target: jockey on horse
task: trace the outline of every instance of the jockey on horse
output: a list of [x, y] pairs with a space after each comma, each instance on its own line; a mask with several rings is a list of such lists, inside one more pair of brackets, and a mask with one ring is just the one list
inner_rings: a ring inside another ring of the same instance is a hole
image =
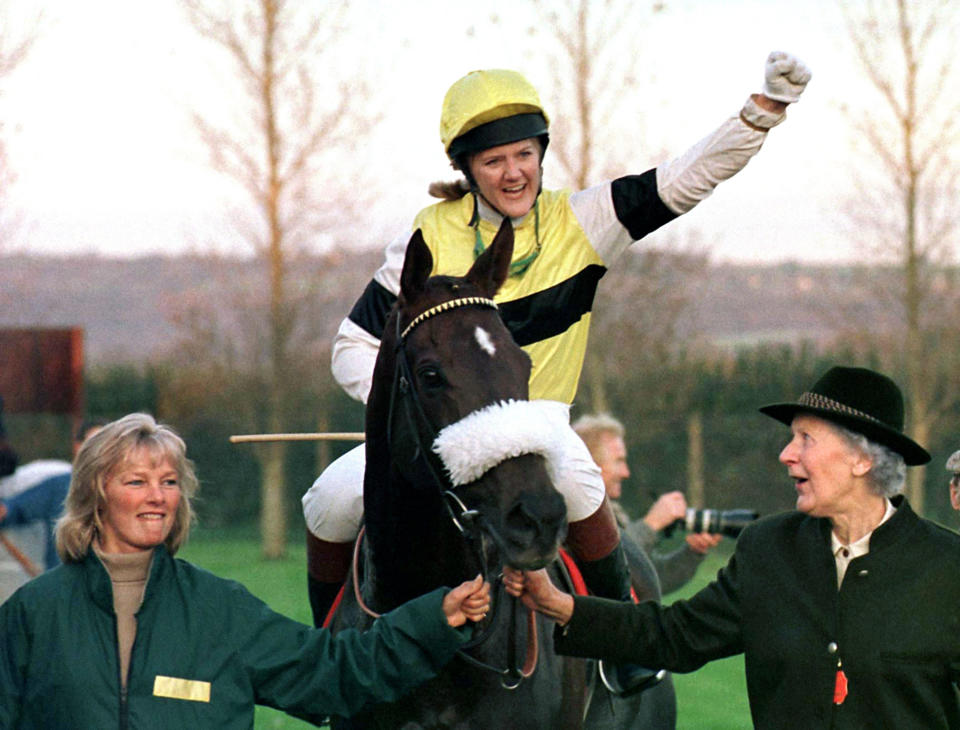
[[[512, 219], [516, 238], [509, 279], [495, 297], [504, 320], [516, 340], [531, 356], [530, 398], [548, 401], [567, 421], [584, 360], [591, 309], [599, 279], [628, 246], [692, 208], [711, 194], [716, 185], [742, 169], [762, 146], [768, 130], [783, 121], [787, 104], [798, 100], [810, 73], [795, 57], [775, 51], [766, 61], [764, 93], [750, 95], [739, 112], [683, 155], [637, 175], [626, 176], [573, 193], [541, 189], [542, 161], [549, 142], [549, 118], [534, 87], [519, 73], [506, 70], [473, 71], [454, 83], [445, 95], [440, 122], [441, 139], [451, 163], [466, 179], [431, 186], [430, 193], [444, 200], [419, 212], [410, 228], [388, 244], [385, 261], [340, 327], [333, 344], [333, 375], [351, 396], [366, 402], [385, 318], [397, 296], [404, 253], [412, 231], [420, 229], [434, 260], [433, 274], [463, 275], [493, 237], [504, 217]], [[362, 515], [364, 448], [360, 445], [331, 464], [302, 498], [308, 531], [308, 575], [315, 621], [321, 622], [345, 578]], [[567, 545], [577, 560], [590, 591], [599, 596], [631, 600], [627, 564], [599, 470], [580, 438], [567, 428], [561, 489], [568, 513]], [[624, 687], [646, 681], [646, 673], [620, 673]]]

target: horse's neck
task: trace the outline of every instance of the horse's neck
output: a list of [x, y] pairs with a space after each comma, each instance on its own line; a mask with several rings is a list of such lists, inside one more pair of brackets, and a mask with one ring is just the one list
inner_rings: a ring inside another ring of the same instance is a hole
[[[394, 375], [394, 348], [389, 338], [384, 338], [374, 374], [374, 385], [368, 400], [366, 425], [367, 443], [366, 471], [364, 481], [364, 513], [369, 552], [376, 578], [373, 591], [380, 601], [391, 607], [440, 586], [457, 584], [465, 579], [464, 572], [472, 568], [467, 547], [455, 529], [443, 501], [442, 486], [436, 483], [421, 455], [414, 465], [405, 464], [402, 470], [393, 463], [388, 429], [390, 417], [399, 418], [392, 410], [390, 386]], [[410, 447], [408, 458], [412, 458], [415, 449], [430, 448], [421, 444]], [[410, 483], [411, 478], [423, 483]]]
[[441, 586], [455, 585], [465, 579], [471, 563], [467, 545], [455, 530], [438, 494], [420, 485], [416, 487], [404, 483], [396, 473], [381, 483], [374, 494], [365, 493], [366, 532], [370, 557], [376, 577], [374, 592], [380, 602], [393, 606]]

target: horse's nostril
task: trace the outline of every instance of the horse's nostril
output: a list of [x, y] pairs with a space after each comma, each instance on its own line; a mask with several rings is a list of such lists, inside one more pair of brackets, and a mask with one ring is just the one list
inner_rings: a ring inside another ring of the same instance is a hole
[[525, 504], [519, 503], [512, 508], [507, 515], [506, 520], [506, 526], [511, 539], [516, 540], [523, 535], [528, 535], [530, 539], [536, 534], [538, 521]]
[[552, 543], [557, 540], [558, 534], [565, 522], [561, 499], [561, 509], [557, 511], [551, 503], [544, 504], [545, 500], [532, 504], [527, 500], [520, 499], [508, 512], [505, 519], [506, 535], [515, 544], [526, 547], [532, 544], [539, 539], [546, 538]]

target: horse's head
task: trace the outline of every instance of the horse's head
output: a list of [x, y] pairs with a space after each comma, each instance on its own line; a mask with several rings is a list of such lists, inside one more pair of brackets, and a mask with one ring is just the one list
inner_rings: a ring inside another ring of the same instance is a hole
[[[507, 278], [513, 247], [513, 229], [506, 220], [492, 243], [463, 277], [430, 276], [433, 258], [418, 230], [408, 244], [397, 305], [386, 326], [368, 408], [368, 477], [377, 432], [386, 443], [394, 469], [417, 491], [436, 494], [435, 504], [448, 504], [453, 523], [468, 530], [475, 525], [494, 539], [505, 563], [524, 568], [541, 567], [554, 558], [565, 527], [565, 506], [552, 481], [542, 442], [548, 418], [538, 404], [527, 401], [531, 359], [515, 342], [500, 317], [492, 298]], [[389, 380], [389, 399], [379, 382]], [[395, 497], [393, 520], [400, 507]], [[365, 496], [369, 519], [370, 499]], [[368, 479], [365, 489], [375, 488]]]

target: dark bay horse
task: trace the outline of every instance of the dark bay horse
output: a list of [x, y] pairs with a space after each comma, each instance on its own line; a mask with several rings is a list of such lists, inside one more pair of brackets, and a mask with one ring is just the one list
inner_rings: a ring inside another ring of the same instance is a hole
[[513, 230], [506, 220], [495, 239], [464, 277], [429, 276], [433, 258], [418, 231], [408, 245], [397, 304], [386, 322], [366, 412], [365, 535], [358, 555], [362, 576], [355, 570], [331, 627], [366, 626], [373, 620], [361, 605], [379, 614], [441, 585], [454, 586], [483, 572], [493, 585], [494, 605], [488, 617], [475, 628], [473, 641], [437, 677], [398, 702], [351, 719], [333, 718], [335, 727], [445, 728], [578, 728], [585, 710], [587, 662], [555, 656], [552, 649], [552, 623], [530, 614], [502, 590], [497, 578], [503, 563], [530, 570], [553, 563], [565, 531], [565, 506], [551, 479], [548, 438], [552, 426], [527, 399], [530, 359], [515, 343], [491, 299], [507, 277], [513, 246]]

